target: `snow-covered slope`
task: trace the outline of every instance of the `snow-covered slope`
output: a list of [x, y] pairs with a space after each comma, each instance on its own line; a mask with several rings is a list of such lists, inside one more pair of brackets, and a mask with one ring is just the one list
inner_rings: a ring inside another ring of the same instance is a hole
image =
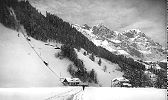
[[[54, 47], [46, 46], [45, 47], [45, 43], [32, 39], [28, 42], [20, 32], [18, 37], [18, 32], [15, 31], [7, 28], [0, 24], [0, 32], [1, 30], [0, 37], [0, 63], [1, 61], [0, 70], [0, 87], [47, 87], [62, 86], [62, 84], [59, 80], [60, 73], [61, 71], [62, 76], [70, 76], [67, 71], [66, 68], [70, 61], [66, 60], [67, 59], [59, 60], [59, 59], [55, 57], [55, 53], [59, 51], [54, 49]], [[40, 50], [42, 57], [44, 61], [48, 62], [49, 66], [47, 67], [34, 51], [33, 49], [34, 47], [37, 52]], [[28, 44], [32, 44], [33, 48]], [[48, 68], [50, 66], [51, 70]], [[50, 71], [53, 70], [54, 72]]]
[[68, 65], [72, 64], [72, 62], [66, 58], [60, 59], [57, 57], [55, 56], [60, 52], [62, 51], [59, 49], [54, 49], [56, 48], [60, 48], [62, 44], [51, 42], [46, 43], [41, 41], [38, 41], [32, 38], [30, 38], [31, 40], [30, 44], [31, 42], [31, 44], [37, 52], [41, 57], [41, 58], [47, 62], [49, 67], [60, 77], [70, 77], [72, 76], [68, 73], [70, 72], [67, 72]]
[[[92, 71], [90, 70], [94, 69], [97, 75], [97, 78], [99, 86], [109, 86], [107, 87], [111, 86], [111, 80], [113, 80], [115, 78], [122, 77], [123, 73], [117, 70], [120, 68], [117, 64], [115, 64], [111, 63], [111, 62], [101, 58], [97, 57], [95, 57], [95, 61], [91, 61], [93, 60], [89, 59], [89, 55], [83, 55], [83, 53], [79, 52], [76, 49], [76, 52], [78, 56], [78, 58], [82, 60], [86, 69], [88, 70], [86, 71]], [[98, 65], [98, 60], [101, 59], [101, 65]], [[105, 67], [105, 71], [104, 69]]]

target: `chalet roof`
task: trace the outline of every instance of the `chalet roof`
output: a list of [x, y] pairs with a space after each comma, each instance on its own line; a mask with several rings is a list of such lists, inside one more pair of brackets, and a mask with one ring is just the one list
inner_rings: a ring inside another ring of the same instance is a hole
[[118, 77], [120, 78], [115, 78], [112, 80], [113, 82], [116, 81], [121, 81], [119, 82], [124, 81], [129, 81], [129, 80], [123, 77]]
[[133, 86], [132, 85], [128, 83], [123, 83], [123, 85], [127, 86], [125, 85], [129, 86]]
[[81, 82], [79, 78], [64, 78], [63, 82], [72, 82], [70, 83], [75, 82]]
[[88, 86], [90, 84], [81, 82], [78, 84], [81, 86]]

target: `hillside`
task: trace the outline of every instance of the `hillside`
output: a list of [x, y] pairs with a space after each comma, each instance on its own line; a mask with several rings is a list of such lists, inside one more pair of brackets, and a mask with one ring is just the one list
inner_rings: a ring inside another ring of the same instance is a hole
[[63, 85], [59, 82], [59, 78], [52, 73], [39, 58], [27, 42], [27, 41], [21, 33], [19, 33], [19, 38], [18, 36], [18, 32], [7, 28], [0, 24], [0, 32], [1, 30], [0, 39], [0, 43], [1, 41], [0, 48], [0, 58], [1, 64], [0, 69], [0, 87], [50, 87], [61, 86]]
[[[45, 60], [45, 64], [50, 66], [51, 65], [53, 69], [56, 68], [55, 70], [59, 75], [61, 71], [66, 76], [70, 77], [68, 73], [66, 73], [65, 68], [69, 67], [69, 65], [68, 64], [64, 64], [58, 63], [64, 66], [63, 69], [61, 65], [57, 67], [62, 71], [57, 70], [57, 68], [55, 67], [60, 59], [55, 60], [54, 55], [57, 51], [57, 53], [60, 52], [59, 50], [54, 50], [53, 46], [57, 45], [58, 44], [64, 44], [61, 47], [61, 54], [63, 54], [63, 60], [69, 61], [70, 60], [73, 62], [76, 68], [74, 73], [71, 69], [70, 74], [74, 77], [79, 77], [79, 78], [84, 80], [85, 81], [93, 81], [98, 84], [97, 78], [96, 80], [95, 75], [96, 73], [98, 77], [101, 73], [109, 78], [108, 81], [112, 78], [110, 74], [104, 73], [100, 69], [96, 68], [99, 67], [95, 62], [91, 62], [87, 56], [87, 58], [82, 55], [75, 52], [75, 50], [79, 51], [82, 49], [86, 50], [88, 54], [92, 54], [92, 57], [97, 57], [108, 61], [113, 64], [112, 65], [111, 67], [116, 67], [114, 66], [120, 67], [120, 71], [125, 74], [122, 76], [126, 78], [129, 80], [133, 87], [147, 87], [145, 86], [152, 87], [151, 83], [153, 82], [148, 75], [145, 74], [146, 69], [144, 64], [141, 63], [123, 55], [118, 55], [109, 51], [109, 50], [100, 46], [95, 45], [90, 39], [67, 22], [64, 21], [56, 15], [46, 12], [46, 16], [43, 15], [34, 7], [27, 1], [23, 1], [19, 2], [8, 0], [11, 2], [2, 2], [1, 5], [1, 10], [2, 14], [0, 18], [1, 23], [8, 27], [9, 27], [19, 31], [20, 25], [23, 25], [25, 29], [28, 36], [28, 37], [32, 37], [30, 43], [35, 43], [33, 48], [42, 56], [41, 58]], [[164, 73], [166, 72], [162, 71], [159, 71], [159, 73], [154, 73], [158, 75], [158, 77], [154, 77], [158, 80], [157, 82], [154, 86], [158, 88], [165, 88]], [[94, 69], [90, 71], [85, 61], [89, 62], [96, 66], [90, 66], [91, 70], [93, 67]], [[112, 34], [116, 32], [110, 31]], [[85, 26], [86, 27], [88, 28], [85, 29], [90, 29], [89, 27]], [[53, 44], [49, 44], [53, 42], [55, 43]], [[123, 74], [119, 74], [120, 77]], [[105, 80], [102, 84], [102, 86], [105, 82]], [[88, 80], [86, 79], [84, 78], [88, 78]], [[106, 41], [105, 43], [102, 44], [106, 44]], [[101, 29], [104, 30], [104, 28]], [[97, 73], [94, 72], [97, 71]], [[10, 3], [13, 2], [15, 3]]]
[[[116, 70], [119, 69], [121, 68], [117, 65], [119, 64], [112, 63], [104, 59], [97, 57], [95, 57], [95, 61], [93, 61], [90, 59], [89, 58], [90, 55], [89, 54], [85, 56], [86, 55], [82, 55], [84, 54], [80, 52], [82, 51], [79, 52], [76, 50], [79, 60], [80, 58], [83, 61], [84, 65], [87, 70], [87, 71], [91, 71], [93, 68], [95, 72], [96, 73], [99, 86], [111, 87], [109, 86], [111, 86], [111, 80], [115, 79], [113, 78], [123, 77], [123, 75], [124, 73], [120, 71]], [[101, 59], [101, 65], [98, 64], [99, 59]]]

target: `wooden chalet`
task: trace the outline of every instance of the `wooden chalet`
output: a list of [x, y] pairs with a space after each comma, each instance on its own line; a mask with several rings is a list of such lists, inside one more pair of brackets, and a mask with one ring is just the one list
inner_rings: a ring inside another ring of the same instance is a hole
[[65, 85], [74, 86], [78, 86], [81, 82], [79, 78], [64, 78], [62, 81], [63, 84]]

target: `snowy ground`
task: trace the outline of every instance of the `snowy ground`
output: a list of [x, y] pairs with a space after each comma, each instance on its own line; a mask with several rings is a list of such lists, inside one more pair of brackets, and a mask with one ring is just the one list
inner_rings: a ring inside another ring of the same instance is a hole
[[[82, 60], [84, 64], [86, 69], [88, 70], [86, 71], [92, 71], [90, 70], [94, 69], [97, 75], [97, 79], [98, 79], [99, 86], [107, 86], [105, 87], [109, 86], [107, 87], [111, 86], [111, 80], [113, 80], [115, 78], [122, 77], [123, 75], [124, 74], [116, 69], [119, 69], [119, 66], [117, 64], [111, 63], [111, 62], [101, 58], [102, 63], [101, 64], [99, 67], [98, 63], [99, 57], [95, 57], [95, 61], [92, 61], [89, 57], [89, 55], [85, 56], [81, 51], [79, 52], [76, 50], [78, 57], [78, 58]], [[104, 70], [104, 68], [106, 65], [106, 70]]]
[[117, 88], [103, 87], [99, 88], [91, 87], [86, 87], [84, 91], [83, 91], [81, 87], [58, 87], [54, 88], [21, 88], [17, 89], [15, 88], [9, 89], [11, 88], [5, 89], [0, 89], [0, 100], [166, 100], [167, 96], [166, 94], [166, 90], [149, 88]]
[[83, 98], [83, 100], [166, 100], [166, 90], [162, 90], [150, 88], [109, 88], [106, 87], [102, 88], [89, 88], [85, 90], [87, 91], [84, 91]]
[[[33, 50], [21, 33], [20, 34], [18, 38], [18, 32], [12, 30], [7, 28], [0, 24], [0, 63], [1, 61], [0, 70], [0, 87], [45, 87], [62, 86], [61, 82], [60, 82], [58, 77], [51, 72], [45, 65], [42, 60], [40, 60], [36, 53]], [[48, 54], [50, 54], [49, 50], [48, 52], [47, 50]]]
[[67, 58], [60, 59], [57, 57], [55, 56], [62, 50], [58, 49], [54, 49], [57, 47], [61, 47], [61, 44], [55, 43], [50, 43], [52, 42], [47, 43], [35, 40], [36, 39], [30, 38], [31, 40], [30, 44], [31, 42], [31, 44], [39, 55], [43, 58], [42, 59], [46, 61], [51, 69], [60, 77], [71, 77], [71, 76], [67, 70], [68, 66], [68, 65], [73, 64], [70, 60], [66, 59]]
[[52, 88], [1, 88], [0, 91], [0, 100], [61, 100], [69, 98], [72, 98], [72, 95], [76, 93], [77, 93], [83, 89], [80, 87], [54, 87]]

